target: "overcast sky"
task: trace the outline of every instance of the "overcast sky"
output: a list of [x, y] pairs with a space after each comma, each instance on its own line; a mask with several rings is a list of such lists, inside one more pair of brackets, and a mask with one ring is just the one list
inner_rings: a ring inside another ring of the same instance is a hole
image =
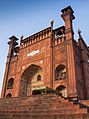
[[75, 35], [75, 37], [76, 41], [78, 37], [77, 33], [77, 29], [80, 28], [82, 32], [82, 35], [88, 45], [89, 43], [89, 0], [0, 0], [0, 92], [1, 90], [3, 79], [5, 68], [6, 59], [7, 59], [8, 48], [7, 41], [8, 43], [8, 38], [12, 36], [13, 35], [17, 36], [17, 38], [21, 38], [20, 37], [23, 33], [24, 37], [24, 38], [49, 26], [52, 18], [54, 21], [54, 28], [60, 27], [60, 26], [64, 25], [64, 23], [61, 17], [61, 9], [70, 5], [73, 9], [75, 13], [74, 14], [76, 19], [75, 19], [73, 23]]

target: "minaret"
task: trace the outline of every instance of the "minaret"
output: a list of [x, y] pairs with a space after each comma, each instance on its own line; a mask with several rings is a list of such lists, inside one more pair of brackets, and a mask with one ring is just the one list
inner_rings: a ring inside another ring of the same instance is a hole
[[67, 91], [69, 99], [70, 98], [76, 98], [77, 96], [76, 81], [76, 76], [75, 67], [75, 63], [74, 48], [73, 43], [74, 39], [74, 35], [72, 23], [75, 18], [73, 14], [74, 12], [70, 6], [67, 7], [61, 10], [62, 14], [61, 16], [63, 19], [65, 23], [65, 32], [66, 36], [65, 34], [66, 45], [66, 49], [67, 59], [66, 57], [67, 63], [67, 67], [68, 71], [66, 72], [68, 72], [67, 77], [68, 75]]
[[5, 96], [7, 83], [9, 70], [12, 57], [14, 56], [15, 49], [18, 44], [17, 41], [18, 39], [14, 36], [13, 36], [8, 39], [10, 39], [9, 43], [8, 41], [9, 49], [8, 53], [6, 66], [4, 78], [3, 83], [2, 92], [1, 97], [3, 97], [4, 99]]
[[9, 38], [11, 40], [8, 42], [9, 48], [8, 56], [9, 58], [12, 57], [14, 54], [14, 50], [17, 45], [18, 45], [17, 41], [18, 39], [14, 36], [13, 36]]
[[70, 6], [67, 7], [61, 10], [62, 14], [61, 16], [65, 22], [66, 34], [67, 40], [71, 40], [68, 38], [72, 38], [73, 39], [74, 34], [73, 30], [73, 26], [72, 23], [75, 18], [73, 14], [74, 12]]

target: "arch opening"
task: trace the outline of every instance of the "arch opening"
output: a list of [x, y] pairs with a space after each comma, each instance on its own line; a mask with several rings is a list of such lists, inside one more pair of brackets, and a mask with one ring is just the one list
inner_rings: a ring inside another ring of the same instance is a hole
[[61, 85], [56, 88], [56, 92], [59, 96], [60, 95], [64, 97], [67, 97], [67, 88], [65, 86]]
[[8, 93], [6, 96], [6, 98], [11, 98], [12, 97], [11, 93]]
[[10, 78], [7, 83], [7, 89], [13, 89], [14, 79], [12, 78]]
[[41, 81], [41, 75], [38, 75], [37, 77], [37, 81]]
[[34, 94], [40, 94], [36, 91], [33, 91], [33, 87], [34, 88], [36, 89], [38, 85], [39, 86], [43, 81], [43, 71], [41, 67], [37, 65], [32, 64], [31, 66], [30, 66], [23, 72], [20, 83], [20, 90], [19, 95], [22, 96], [28, 96]]
[[67, 76], [66, 71], [66, 67], [63, 65], [58, 65], [56, 69], [55, 70], [55, 80], [59, 80], [66, 79]]

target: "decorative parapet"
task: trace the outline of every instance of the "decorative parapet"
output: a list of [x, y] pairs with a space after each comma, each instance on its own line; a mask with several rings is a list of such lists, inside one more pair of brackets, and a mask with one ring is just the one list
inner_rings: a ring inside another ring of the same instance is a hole
[[49, 27], [37, 33], [26, 38], [20, 41], [22, 42], [20, 43], [20, 45], [21, 43], [20, 48], [28, 47], [26, 46], [31, 45], [40, 41], [46, 38], [50, 37], [51, 27]]

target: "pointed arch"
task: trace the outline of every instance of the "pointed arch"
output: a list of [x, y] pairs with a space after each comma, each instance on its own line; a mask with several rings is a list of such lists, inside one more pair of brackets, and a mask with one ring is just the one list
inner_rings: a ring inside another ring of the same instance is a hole
[[7, 89], [13, 89], [14, 81], [14, 79], [12, 78], [10, 78], [7, 83]]
[[55, 80], [59, 80], [66, 79], [66, 75], [67, 77], [66, 72], [66, 67], [63, 65], [58, 65], [55, 70]]
[[31, 65], [26, 69], [25, 70], [22, 75], [21, 77], [20, 84], [20, 90], [19, 88], [20, 91], [19, 92], [20, 96], [28, 96], [32, 94], [32, 86], [34, 86], [34, 84], [37, 85], [39, 84], [36, 82], [44, 80], [43, 79], [43, 71], [41, 67], [37, 65], [33, 64]]
[[6, 98], [11, 98], [12, 97], [11, 93], [8, 93], [6, 96]]
[[57, 94], [58, 94], [64, 97], [67, 97], [67, 90], [65, 86], [63, 85], [59, 85], [56, 89]]

